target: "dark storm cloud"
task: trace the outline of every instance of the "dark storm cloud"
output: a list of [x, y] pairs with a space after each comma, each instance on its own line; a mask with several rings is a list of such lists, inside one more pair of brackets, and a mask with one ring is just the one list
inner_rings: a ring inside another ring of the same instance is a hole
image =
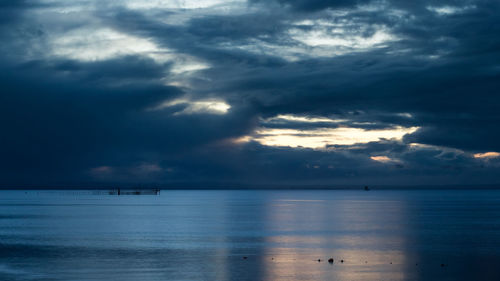
[[[0, 152], [1, 186], [36, 184], [158, 183], [173, 186], [240, 184], [364, 184], [368, 181], [380, 184], [429, 184], [498, 183], [498, 159], [474, 158], [473, 153], [500, 151], [499, 138], [500, 40], [500, 4], [496, 1], [294, 1], [279, 0], [274, 2], [254, 1], [237, 4], [226, 12], [218, 6], [194, 9], [154, 7], [141, 9], [119, 2], [110, 5], [86, 1], [67, 4], [52, 2], [50, 6], [40, 1], [3, 1], [0, 5], [1, 66], [0, 83]], [[238, 142], [239, 137], [254, 136], [256, 128], [300, 130], [303, 137], [320, 128], [359, 128], [367, 130], [393, 129], [401, 126], [421, 128], [399, 140], [387, 140], [349, 145], [329, 145], [323, 149], [272, 147], [254, 141]], [[119, 48], [105, 38], [93, 45], [84, 45], [96, 38], [92, 33], [108, 34], [110, 29], [116, 33], [108, 36], [121, 39]], [[312, 118], [329, 118], [338, 122], [287, 120], [275, 121], [278, 114]], [[201, 102], [222, 102], [232, 106], [226, 113], [213, 113]], [[205, 62], [209, 67], [194, 71], [183, 71], [180, 66]], [[386, 162], [371, 159], [378, 156], [388, 157]], [[141, 49], [133, 49], [134, 44], [143, 44]], [[166, 53], [167, 59], [157, 59]]]
[[18, 20], [24, 8], [25, 9], [28, 5], [28, 1], [18, 0], [7, 0], [0, 2], [0, 25], [12, 22]]
[[[108, 79], [129, 78], [131, 72], [154, 74], [155, 67], [139, 61], [135, 58], [128, 57], [122, 59], [131, 62], [127, 66], [128, 71], [121, 70], [119, 60], [110, 60], [108, 65], [102, 62], [81, 64], [74, 62], [70, 65], [66, 62], [59, 62], [47, 65], [36, 62], [23, 65], [14, 71], [3, 71], [1, 79], [4, 93], [1, 104], [2, 120], [1, 124], [3, 132], [0, 147], [3, 157], [1, 165], [5, 180], [21, 180], [27, 170], [37, 175], [33, 181], [50, 181], [55, 178], [54, 182], [66, 182], [73, 177], [82, 180], [81, 171], [101, 166], [139, 165], [144, 162], [156, 162], [171, 157], [188, 149], [223, 138], [244, 133], [245, 128], [235, 128], [234, 122], [241, 124], [240, 117], [225, 119], [215, 116], [190, 117], [186, 116], [171, 117], [169, 110], [149, 113], [146, 109], [166, 100], [181, 95], [182, 91], [173, 87], [152, 83], [140, 82], [141, 78], [149, 80], [155, 75], [135, 75], [133, 82], [122, 85], [101, 86], [102, 77]], [[72, 69], [70, 78], [65, 73]]]
[[[114, 80], [123, 83], [125, 79], [132, 79], [130, 80], [125, 80], [125, 83], [130, 83], [131, 81], [140, 81], [145, 80], [154, 81], [160, 79], [164, 73], [168, 72], [169, 66], [167, 65], [157, 65], [153, 60], [146, 58], [134, 56], [126, 56], [124, 57], [111, 59], [101, 62], [76, 62], [72, 60], [66, 60], [54, 61], [49, 65], [45, 66], [51, 71], [62, 73], [71, 73], [71, 75], [94, 82], [98, 82], [102, 80]], [[38, 62], [31, 62], [32, 65]]]
[[[251, 15], [235, 16], [212, 16], [194, 19], [190, 21], [188, 32], [197, 37], [198, 41], [209, 43], [220, 40], [226, 40], [235, 41], [258, 36], [272, 36], [277, 34], [287, 27], [277, 21], [274, 14], [249, 14]], [[271, 21], [276, 23], [272, 25], [267, 24]]]
[[274, 2], [286, 7], [292, 8], [292, 10], [303, 12], [316, 12], [327, 9], [344, 9], [353, 8], [360, 5], [381, 5], [390, 4], [391, 6], [415, 12], [424, 12], [429, 5], [442, 5], [463, 6], [469, 4], [473, 4], [481, 2], [483, 4], [488, 1], [451, 0], [437, 0], [439, 1], [429, 0], [403, 1], [391, 0], [386, 1], [368, 0], [308, 0], [274, 0], [270, 1], [252, 0], [250, 1], [254, 3], [265, 3], [269, 4]]
[[[274, 1], [282, 5], [291, 7], [295, 10], [309, 12], [316, 11], [328, 8], [336, 9], [341, 8], [347, 8], [355, 6], [361, 3], [369, 3], [369, 0], [308, 0], [278, 0]], [[260, 0], [252, 0], [252, 2], [260, 3], [265, 2]]]

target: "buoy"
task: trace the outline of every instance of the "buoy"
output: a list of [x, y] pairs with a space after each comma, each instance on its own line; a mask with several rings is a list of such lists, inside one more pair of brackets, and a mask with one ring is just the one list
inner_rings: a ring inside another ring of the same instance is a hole
[[329, 263], [333, 263], [334, 261], [333, 257], [332, 259], [331, 257], [328, 261]]

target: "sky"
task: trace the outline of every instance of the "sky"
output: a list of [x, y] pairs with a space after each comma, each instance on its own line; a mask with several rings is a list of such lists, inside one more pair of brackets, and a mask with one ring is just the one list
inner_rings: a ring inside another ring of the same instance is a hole
[[402, 185], [463, 185], [500, 184], [500, 2], [476, 0], [355, 1], [297, 0], [121, 0], [113, 1], [1, 0], [0, 5], [0, 187], [33, 186], [87, 186], [156, 185], [168, 187]]

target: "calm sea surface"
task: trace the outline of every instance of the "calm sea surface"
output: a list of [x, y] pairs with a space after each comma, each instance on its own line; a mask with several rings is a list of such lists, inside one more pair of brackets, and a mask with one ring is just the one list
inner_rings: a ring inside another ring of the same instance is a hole
[[[475, 190], [447, 191], [337, 191], [163, 191], [160, 196], [125, 196], [97, 195], [90, 191], [0, 191], [0, 280], [121, 280], [347, 280], [500, 280], [500, 191]], [[335, 259], [332, 264], [328, 262], [329, 257]]]

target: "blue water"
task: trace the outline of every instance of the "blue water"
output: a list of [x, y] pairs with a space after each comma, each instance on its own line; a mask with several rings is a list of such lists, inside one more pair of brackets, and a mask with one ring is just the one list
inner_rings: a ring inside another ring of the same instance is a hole
[[[0, 280], [294, 280], [500, 280], [500, 191], [477, 190], [447, 191], [386, 190], [358, 191], [163, 191], [160, 196], [115, 196], [94, 194], [90, 191], [0, 191]], [[327, 263], [329, 258], [335, 259], [333, 264]]]

